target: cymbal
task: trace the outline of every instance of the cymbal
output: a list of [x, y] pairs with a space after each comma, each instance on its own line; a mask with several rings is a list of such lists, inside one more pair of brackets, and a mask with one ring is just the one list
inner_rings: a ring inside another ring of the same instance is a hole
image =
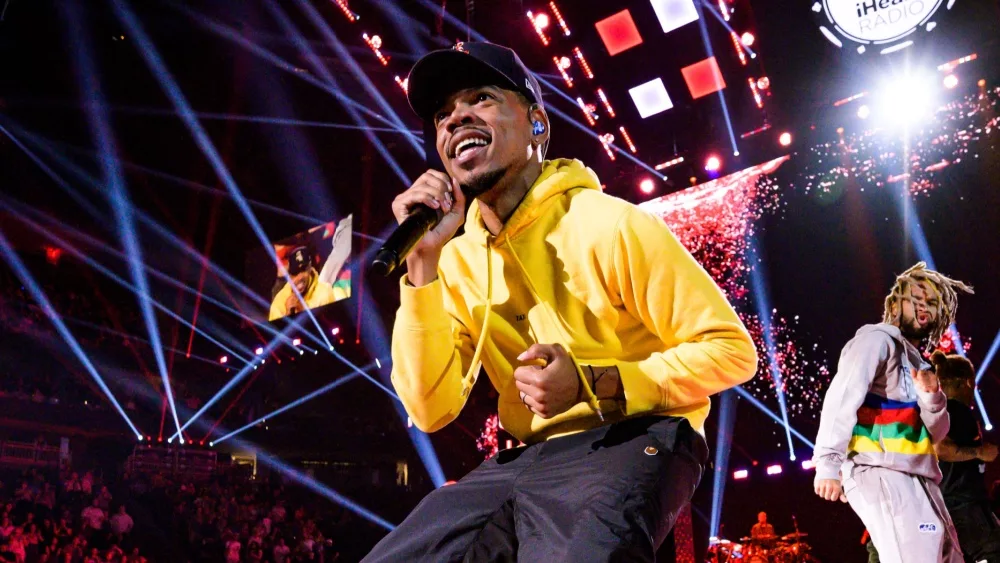
[[797, 537], [805, 537], [809, 535], [808, 533], [800, 532], [796, 532], [798, 533], [794, 533], [783, 536], [781, 539], [785, 541], [789, 541], [793, 540]]

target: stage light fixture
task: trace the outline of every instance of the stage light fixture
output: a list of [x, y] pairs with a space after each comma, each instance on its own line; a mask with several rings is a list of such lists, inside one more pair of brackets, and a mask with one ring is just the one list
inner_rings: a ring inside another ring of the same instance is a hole
[[655, 188], [655, 184], [653, 180], [649, 178], [641, 180], [639, 187], [640, 191], [645, 194], [651, 194]]
[[778, 464], [774, 464], [776, 465], [771, 465], [766, 468], [766, 473], [771, 476], [781, 474], [783, 470], [782, 466]]
[[748, 47], [752, 46], [755, 41], [755, 37], [752, 33], [748, 32], [744, 32], [740, 37], [741, 42], [744, 46]]
[[382, 367], [380, 360], [377, 357], [375, 361], [377, 368], [381, 369]]
[[548, 46], [550, 42], [549, 38], [545, 33], [542, 26], [539, 25], [539, 20], [543, 21], [548, 26], [548, 20], [547, 16], [543, 19], [540, 18], [545, 14], [534, 15], [531, 11], [527, 11], [527, 16], [537, 34], [542, 42], [544, 46]]
[[954, 89], [958, 85], [959, 81], [956, 75], [952, 74], [948, 74], [943, 80], [943, 84], [946, 88], [950, 89]]
[[609, 133], [599, 136], [599, 140], [600, 140], [605, 151], [611, 161], [615, 161], [616, 157], [613, 150], [612, 151], [611, 146], [614, 141], [614, 135]]
[[575, 47], [573, 52], [581, 68], [584, 72], [588, 79], [593, 79], [594, 75], [581, 50], [579, 47]]
[[590, 111], [588, 104], [579, 96], [576, 100], [578, 105], [581, 109], [589, 125], [594, 126], [596, 123], [595, 119], [595, 115]]
[[764, 76], [757, 80], [757, 86], [759, 90], [763, 91], [768, 89], [770, 85], [769, 77]]
[[804, 471], [805, 470], [810, 470], [815, 469], [815, 465], [813, 461], [811, 459], [807, 459], [807, 460], [802, 461], [801, 465]]
[[717, 172], [721, 167], [721, 159], [717, 156], [713, 155], [707, 158], [705, 166], [705, 170], [711, 172]]
[[[564, 68], [562, 64], [562, 60], [558, 57], [553, 57], [553, 60], [559, 72], [567, 86], [567, 87], [572, 88], [573, 84], [573, 80], [569, 75], [567, 71], [568, 65]], [[565, 59], [568, 61], [568, 57], [562, 57]]]
[[224, 364], [228, 363], [229, 358], [225, 355], [224, 355], [220, 358], [219, 362], [222, 364]]
[[615, 113], [607, 97], [602, 89], [598, 89], [596, 93], [601, 100], [610, 118], [615, 118]]
[[671, 167], [684, 162], [684, 158], [681, 156], [675, 158], [657, 165], [653, 168], [658, 171]]
[[689, 23], [699, 20], [698, 12], [694, 4], [693, 0], [651, 0], [651, 4], [664, 33], [668, 33]]
[[730, 32], [730, 37], [742, 66], [746, 66], [747, 62], [747, 58], [740, 40], [738, 35], [733, 31]]
[[641, 117], [646, 118], [670, 109], [674, 106], [668, 94], [663, 82], [659, 77], [655, 79], [635, 87], [629, 89], [629, 93]]
[[408, 93], [408, 77], [404, 80], [399, 75], [395, 76], [395, 81], [400, 88], [405, 92], [403, 93]]
[[977, 86], [981, 88], [984, 88], [986, 85], [986, 80], [984, 79], [979, 79], [977, 82]]
[[334, 327], [331, 329], [331, 333], [334, 337], [335, 336], [339, 335], [340, 332], [340, 328], [338, 327]]
[[715, 57], [713, 56], [681, 69], [682, 75], [691, 94], [692, 98], [697, 99], [723, 89], [727, 86], [726, 85]]
[[628, 9], [626, 9], [596, 23], [595, 26], [601, 39], [608, 51], [609, 55], [613, 56], [641, 44], [643, 40]]
[[563, 31], [565, 36], [569, 37], [571, 34], [570, 30], [561, 13], [554, 1], [550, 1], [549, 6], [558, 23], [560, 27]]
[[743, 480], [747, 479], [749, 475], [749, 471], [746, 469], [742, 469], [733, 471], [733, 476], [734, 480]]
[[262, 355], [264, 352], [264, 348], [262, 347], [257, 347], [255, 350], [255, 355]]
[[867, 119], [870, 114], [870, 109], [867, 105], [863, 105], [858, 108], [857, 115], [860, 119]]
[[629, 149], [633, 153], [637, 153], [637, 147], [636, 147], [624, 126], [620, 126], [619, 130]]
[[534, 24], [541, 29], [545, 29], [549, 26], [550, 22], [548, 15], [544, 13], [539, 13], [541, 14], [536, 15], [534, 19]]
[[567, 55], [559, 58], [557, 62], [557, 66], [561, 69], [565, 70], [570, 68], [572, 62]]
[[301, 339], [297, 338], [296, 338], [292, 340], [292, 345], [297, 347], [297, 346], [301, 345]]
[[788, 132], [782, 132], [779, 137], [779, 144], [782, 146], [789, 146], [792, 141], [792, 135]]

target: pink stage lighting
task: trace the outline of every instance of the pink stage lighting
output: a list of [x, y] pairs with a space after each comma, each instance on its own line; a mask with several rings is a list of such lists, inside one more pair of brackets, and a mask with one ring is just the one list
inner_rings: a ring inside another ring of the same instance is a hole
[[742, 469], [734, 471], [733, 476], [734, 480], [744, 480], [748, 478], [749, 474], [748, 469]]
[[219, 361], [222, 364], [226, 364], [228, 361], [228, 356], [225, 355], [221, 357]]
[[714, 172], [718, 171], [721, 167], [721, 161], [719, 157], [714, 155], [707, 158], [705, 166], [705, 170], [710, 172]]
[[655, 189], [655, 184], [652, 179], [646, 178], [641, 181], [639, 185], [640, 191], [645, 194], [651, 194]]
[[782, 466], [777, 464], [771, 465], [766, 468], [766, 473], [769, 475], [777, 475], [782, 473]]

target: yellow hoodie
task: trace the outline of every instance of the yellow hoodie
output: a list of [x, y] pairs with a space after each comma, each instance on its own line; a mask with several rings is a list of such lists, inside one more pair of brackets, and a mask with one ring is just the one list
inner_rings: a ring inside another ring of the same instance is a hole
[[[751, 379], [758, 364], [754, 345], [747, 331], [717, 285], [670, 232], [662, 220], [625, 201], [603, 194], [595, 173], [577, 160], [545, 161], [539, 178], [496, 237], [485, 229], [476, 200], [469, 205], [464, 234], [444, 246], [435, 282], [416, 288], [401, 280], [401, 300], [392, 335], [393, 383], [415, 426], [429, 433], [438, 430], [454, 420], [464, 406], [479, 368], [471, 364], [479, 358], [499, 395], [499, 416], [504, 429], [524, 442], [531, 443], [596, 427], [610, 420], [653, 413], [686, 417], [699, 432], [709, 411], [709, 396]], [[534, 343], [562, 344], [579, 366], [618, 366], [626, 397], [624, 414], [613, 401], [599, 406], [588, 388], [586, 395], [592, 399], [550, 419], [541, 419], [523, 406], [513, 378], [518, 356]]]

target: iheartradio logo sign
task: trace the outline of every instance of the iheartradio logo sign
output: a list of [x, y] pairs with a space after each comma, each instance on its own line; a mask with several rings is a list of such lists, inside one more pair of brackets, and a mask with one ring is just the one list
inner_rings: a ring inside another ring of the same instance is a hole
[[828, 40], [839, 48], [844, 48], [846, 44], [853, 44], [860, 55], [870, 51], [886, 54], [905, 49], [919, 39], [919, 31], [930, 32], [938, 25], [933, 19], [944, 3], [949, 11], [957, 0], [818, 0], [811, 6], [820, 21], [819, 29]]

